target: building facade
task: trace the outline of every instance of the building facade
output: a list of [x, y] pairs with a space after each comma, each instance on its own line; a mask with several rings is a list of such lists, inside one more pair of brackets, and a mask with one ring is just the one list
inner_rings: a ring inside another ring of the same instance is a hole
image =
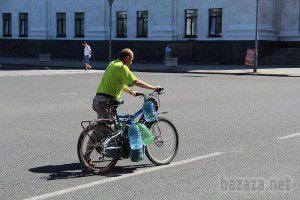
[[[145, 1], [137, 0], [115, 0], [112, 7], [112, 33], [113, 57], [115, 57], [122, 48], [129, 47], [135, 51], [137, 60], [155, 62], [159, 62], [163, 59], [165, 46], [171, 44], [174, 56], [178, 57], [181, 62], [239, 64], [243, 62], [247, 48], [253, 48], [255, 36], [255, 26], [256, 0], [149, 0]], [[53, 58], [81, 59], [82, 49], [81, 41], [88, 41], [94, 50], [94, 57], [100, 60], [105, 60], [108, 56], [109, 24], [109, 5], [107, 0], [0, 0], [0, 54], [6, 56], [38, 57], [39, 53], [50, 53]], [[261, 54], [275, 48], [285, 46], [298, 48], [300, 43], [300, 0], [260, 0], [259, 7], [259, 35]]]

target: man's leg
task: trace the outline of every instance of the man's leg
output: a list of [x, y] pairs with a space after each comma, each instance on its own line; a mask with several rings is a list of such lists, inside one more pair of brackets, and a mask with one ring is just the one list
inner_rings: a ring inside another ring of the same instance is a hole
[[88, 69], [91, 69], [92, 68], [90, 64], [90, 56], [86, 56], [86, 61]]
[[[100, 128], [95, 128], [93, 132], [91, 133], [90, 138], [87, 144], [85, 155], [85, 159], [88, 161], [94, 149], [94, 146], [99, 142], [104, 142], [101, 140], [103, 140], [105, 136]], [[107, 106], [106, 108], [107, 97], [96, 96], [93, 101], [93, 108], [97, 113], [98, 119], [105, 118], [103, 119], [107, 119], [109, 118], [109, 114]]]
[[86, 72], [89, 68], [89, 66], [86, 62], [85, 67]]
[[92, 67], [90, 64], [90, 57], [88, 57], [88, 68], [91, 69]]
[[83, 62], [85, 66], [85, 70], [87, 71], [89, 69], [89, 65], [88, 56], [84, 56]]

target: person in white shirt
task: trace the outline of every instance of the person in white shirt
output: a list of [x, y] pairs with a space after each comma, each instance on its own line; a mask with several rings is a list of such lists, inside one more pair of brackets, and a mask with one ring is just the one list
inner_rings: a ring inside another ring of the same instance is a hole
[[85, 42], [83, 43], [84, 49], [84, 55], [83, 62], [85, 66], [86, 70], [88, 70], [92, 68], [89, 62], [89, 60], [91, 56], [92, 51], [89, 45]]

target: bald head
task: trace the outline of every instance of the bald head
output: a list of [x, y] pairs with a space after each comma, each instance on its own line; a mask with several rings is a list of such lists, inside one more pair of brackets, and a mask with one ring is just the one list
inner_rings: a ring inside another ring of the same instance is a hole
[[133, 53], [132, 50], [128, 49], [130, 48], [126, 48], [122, 50], [120, 56], [119, 57], [120, 59], [124, 59], [130, 56], [131, 57], [133, 57]]
[[133, 51], [128, 48], [126, 48], [122, 50], [120, 55], [119, 58], [124, 64], [128, 66], [131, 65], [134, 58], [134, 56]]

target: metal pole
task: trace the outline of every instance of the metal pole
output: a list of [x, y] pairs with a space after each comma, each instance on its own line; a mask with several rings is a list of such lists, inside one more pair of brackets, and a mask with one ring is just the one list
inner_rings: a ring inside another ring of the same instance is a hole
[[253, 72], [255, 73], [257, 72], [258, 64], [258, 22], [259, 14], [258, 16], [259, 12], [259, 0], [257, 0], [256, 7], [256, 23], [255, 38], [255, 64]]
[[108, 0], [110, 8], [109, 15], [109, 62], [111, 61], [112, 57], [112, 5], [114, 0]]
[[46, 14], [46, 39], [50, 38], [49, 37], [49, 20], [48, 22], [49, 18], [48, 10], [49, 8], [49, 0], [46, 1], [46, 7], [45, 5], [46, 11], [45, 10]]
[[50, 32], [51, 26], [51, 22], [50, 24], [51, 16], [51, 4], [50, 0], [47, 0], [46, 3], [46, 39], [50, 39], [51, 33], [50, 34], [51, 30]]

